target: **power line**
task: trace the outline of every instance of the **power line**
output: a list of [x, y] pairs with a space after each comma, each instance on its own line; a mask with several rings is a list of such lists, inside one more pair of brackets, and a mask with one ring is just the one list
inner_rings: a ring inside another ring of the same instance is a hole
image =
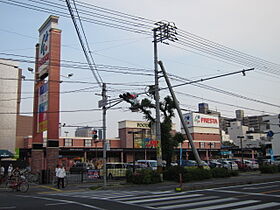
[[[95, 65], [95, 63], [93, 59], [93, 57], [88, 55], [88, 51], [89, 51], [90, 51], [87, 40], [80, 17], [79, 16], [77, 9], [76, 10], [77, 15], [80, 22], [80, 26], [83, 32], [85, 41], [86, 41], [87, 47], [88, 49], [89, 50], [87, 51], [80, 33], [79, 28], [78, 26], [72, 10], [71, 5], [69, 1], [70, 0], [66, 0], [67, 6], [73, 22], [75, 29], [79, 39], [80, 44], [82, 48], [88, 64], [91, 70], [93, 75], [97, 82], [100, 87], [101, 87], [102, 80]], [[75, 5], [75, 1], [73, 0], [73, 1]], [[90, 59], [91, 57], [91, 61]]]

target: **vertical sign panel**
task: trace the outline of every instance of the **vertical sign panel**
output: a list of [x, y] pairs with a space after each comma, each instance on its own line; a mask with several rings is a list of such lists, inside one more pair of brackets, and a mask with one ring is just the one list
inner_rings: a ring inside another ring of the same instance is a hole
[[39, 133], [47, 130], [47, 120], [48, 102], [48, 83], [44, 83], [39, 89], [39, 105], [38, 109], [39, 121], [38, 131]]

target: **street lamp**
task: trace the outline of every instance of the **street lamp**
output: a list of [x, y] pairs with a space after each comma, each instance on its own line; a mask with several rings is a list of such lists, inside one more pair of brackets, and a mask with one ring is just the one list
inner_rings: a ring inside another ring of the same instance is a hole
[[135, 172], [135, 143], [134, 145], [135, 141], [135, 134], [139, 134], [141, 132], [137, 131], [128, 131], [128, 134], [132, 134], [133, 148], [133, 172]]
[[64, 132], [67, 138], [69, 132], [68, 131], [64, 131]]
[[244, 161], [243, 152], [243, 148], [242, 139], [245, 137], [243, 136], [238, 136], [236, 137], [240, 139], [241, 156], [242, 166], [244, 165]]

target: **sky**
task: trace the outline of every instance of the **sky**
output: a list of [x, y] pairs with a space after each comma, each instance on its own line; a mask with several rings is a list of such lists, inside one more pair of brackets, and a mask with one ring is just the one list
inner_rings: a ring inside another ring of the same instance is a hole
[[[174, 89], [181, 107], [188, 110], [197, 111], [198, 103], [204, 102], [209, 104], [210, 109], [220, 111], [223, 116], [234, 117], [236, 109], [244, 109], [245, 115], [278, 114], [280, 110], [280, 97], [278, 93], [280, 74], [279, 62], [280, 32], [279, 12], [280, 2], [276, 0], [226, 0], [178, 0], [174, 1], [162, 0], [129, 0], [83, 0], [77, 3], [86, 2], [99, 8], [104, 8], [143, 18], [157, 22], [163, 20], [175, 23], [178, 29], [178, 41], [169, 45], [158, 43], [158, 58], [163, 62], [167, 72], [187, 80], [195, 80], [255, 67], [254, 71], [247, 72], [245, 77], [240, 74], [218, 78], [203, 82], [203, 84], [243, 96], [243, 98], [226, 95], [191, 85], [187, 85]], [[114, 72], [108, 72], [108, 67], [99, 71], [102, 81], [107, 83], [109, 99], [116, 99], [121, 94], [127, 92], [141, 93], [154, 83], [153, 69], [154, 69], [152, 34], [141, 34], [88, 22], [83, 22], [83, 26], [95, 63], [99, 65], [107, 65], [145, 70], [148, 75], [142, 74], [131, 75], [113, 68]], [[66, 2], [58, 0], [52, 0], [44, 1], [44, 8], [49, 8], [49, 12], [43, 12], [22, 7], [23, 4], [40, 5], [35, 1], [24, 0], [20, 1], [14, 0], [10, 1], [0, 0], [0, 58], [13, 59], [28, 59], [20, 56], [35, 57], [35, 46], [39, 38], [38, 29], [49, 16], [55, 13], [50, 9], [55, 9], [54, 5], [66, 9]], [[61, 111], [74, 111], [60, 113], [60, 123], [75, 126], [87, 126], [98, 127], [102, 126], [102, 110], [86, 111], [81, 110], [97, 109], [101, 91], [89, 69], [61, 67], [61, 74], [61, 90], [60, 107]], [[242, 65], [204, 53], [193, 48], [180, 45], [182, 30], [246, 54], [271, 62], [271, 67], [260, 67], [259, 63], [254, 64]], [[61, 15], [57, 26], [62, 30], [62, 42], [61, 59], [86, 63], [72, 20]], [[118, 136], [118, 122], [124, 120], [143, 120], [143, 115], [136, 112], [132, 113], [128, 108], [128, 104], [122, 102], [107, 112], [107, 137], [113, 138]], [[21, 111], [29, 115], [33, 108], [33, 82], [23, 81]], [[34, 68], [34, 64], [22, 61], [19, 66], [23, 69], [24, 76], [28, 79], [34, 78], [33, 74], [27, 70], [28, 66]], [[73, 136], [75, 128], [65, 127], [62, 131], [61, 135]], [[160, 91], [161, 99], [170, 94], [167, 90]], [[167, 87], [162, 77], [160, 81], [160, 88]], [[174, 121], [179, 131], [179, 122], [177, 115]], [[172, 79], [170, 83], [175, 84], [183, 83]], [[111, 23], [116, 23], [117, 19], [110, 19]], [[88, 82], [82, 85], [74, 81]], [[245, 97], [259, 101], [244, 100]], [[66, 78], [69, 73], [74, 75], [70, 78]], [[148, 96], [140, 95], [140, 100]], [[151, 32], [153, 26], [146, 31]], [[83, 88], [85, 91], [76, 91]], [[64, 10], [67, 15], [69, 10]], [[96, 20], [96, 16], [90, 16]], [[267, 73], [272, 69], [273, 73]], [[16, 6], [10, 3], [21, 5]]]

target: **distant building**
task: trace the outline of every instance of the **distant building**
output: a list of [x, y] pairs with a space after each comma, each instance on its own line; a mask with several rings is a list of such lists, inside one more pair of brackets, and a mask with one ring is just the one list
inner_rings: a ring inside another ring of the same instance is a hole
[[262, 119], [267, 123], [266, 130], [268, 132], [270, 131], [272, 135], [269, 139], [271, 142], [271, 151], [267, 151], [267, 153], [270, 153], [269, 156], [280, 156], [280, 113], [279, 115], [267, 116]]
[[15, 152], [16, 144], [16, 135], [17, 119], [17, 115], [19, 111], [20, 96], [21, 80], [21, 69], [13, 67], [18, 65], [18, 63], [13, 61], [0, 59], [0, 77], [4, 79], [0, 79], [0, 110], [1, 114], [0, 127], [0, 148], [9, 150], [13, 153]]
[[[247, 126], [242, 125], [240, 121], [235, 121], [230, 123], [230, 127], [228, 129], [228, 133], [230, 137], [230, 139], [232, 139], [234, 144], [240, 148], [241, 146], [241, 141], [242, 141], [242, 147], [245, 148], [260, 148], [260, 144], [265, 142], [266, 140], [266, 134], [264, 133], [255, 132], [249, 129], [249, 127]], [[241, 135], [243, 137], [242, 140], [241, 140], [240, 139]]]
[[[212, 153], [216, 153], [220, 150], [221, 146], [221, 135], [219, 125], [219, 120], [218, 116], [215, 116], [207, 114], [203, 114], [194, 112], [192, 112], [184, 114], [184, 121], [186, 124], [193, 138], [194, 144], [198, 151], [201, 158], [202, 159], [210, 159], [212, 154]], [[187, 140], [183, 143], [183, 148], [191, 149], [191, 146], [187, 138]], [[194, 157], [188, 155], [193, 155], [191, 151], [187, 152], [187, 159], [194, 159]], [[181, 131], [184, 135], [186, 133], [182, 127]]]
[[32, 135], [32, 117], [19, 115], [20, 110], [21, 94], [21, 86], [22, 70], [17, 67], [18, 63], [10, 60], [0, 59], [0, 77], [2, 78], [0, 81], [0, 90], [1, 88], [0, 97], [0, 110], [1, 114], [0, 127], [0, 148], [8, 150], [14, 154], [17, 148], [21, 148], [24, 146], [22, 140], [24, 136]]
[[92, 132], [93, 128], [89, 127], [78, 127], [75, 132], [75, 137], [92, 137]]

